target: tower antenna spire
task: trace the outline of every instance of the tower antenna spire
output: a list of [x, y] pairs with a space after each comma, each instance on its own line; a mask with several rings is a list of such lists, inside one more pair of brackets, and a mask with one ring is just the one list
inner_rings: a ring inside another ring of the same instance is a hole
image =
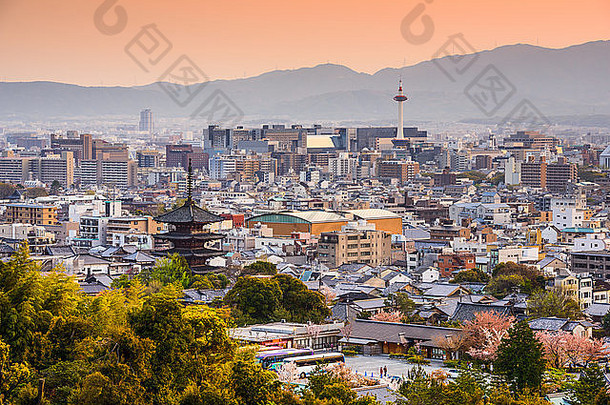
[[404, 139], [403, 118], [403, 104], [408, 98], [404, 95], [403, 91], [402, 82], [402, 77], [400, 77], [399, 83], [398, 94], [392, 99], [398, 103], [398, 116], [397, 135], [396, 139], [400, 140]]
[[192, 201], [192, 161], [190, 157], [189, 159], [188, 171], [187, 178], [187, 203], [191, 203]]

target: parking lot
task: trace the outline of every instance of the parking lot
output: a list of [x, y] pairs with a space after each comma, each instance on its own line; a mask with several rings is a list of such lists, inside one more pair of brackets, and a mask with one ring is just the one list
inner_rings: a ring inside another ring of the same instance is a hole
[[[386, 355], [382, 355], [368, 356], [360, 355], [358, 356], [345, 357], [346, 365], [359, 374], [366, 374], [368, 376], [379, 377], [380, 367], [387, 367], [389, 376], [401, 376], [406, 375], [408, 370], [416, 366], [408, 363], [405, 359], [393, 359]], [[430, 365], [422, 366], [426, 372], [430, 372], [442, 368], [443, 364], [442, 360], [431, 360]]]

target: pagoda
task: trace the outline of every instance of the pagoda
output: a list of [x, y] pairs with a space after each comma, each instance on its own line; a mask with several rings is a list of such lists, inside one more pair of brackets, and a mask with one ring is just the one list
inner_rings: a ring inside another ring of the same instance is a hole
[[193, 273], [205, 273], [214, 269], [207, 265], [208, 259], [222, 255], [223, 251], [207, 247], [212, 242], [223, 239], [224, 235], [210, 232], [206, 229], [206, 225], [222, 221], [222, 217], [216, 215], [196, 205], [192, 198], [192, 167], [189, 159], [187, 186], [187, 199], [182, 206], [155, 218], [157, 222], [169, 224], [170, 231], [154, 235], [156, 240], [169, 242], [170, 248], [156, 251], [155, 255], [165, 256], [177, 253], [185, 258]]

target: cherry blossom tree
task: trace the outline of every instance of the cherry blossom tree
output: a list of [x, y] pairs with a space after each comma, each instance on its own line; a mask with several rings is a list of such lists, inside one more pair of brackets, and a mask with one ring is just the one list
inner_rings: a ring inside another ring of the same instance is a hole
[[586, 336], [575, 335], [564, 331], [560, 332], [537, 332], [536, 336], [542, 343], [544, 348], [546, 360], [556, 368], [564, 367], [568, 365], [572, 366], [577, 365], [587, 365], [600, 359], [608, 355], [608, 350], [601, 339], [589, 338]]
[[383, 311], [371, 317], [372, 320], [387, 322], [401, 322], [402, 316], [403, 315], [399, 312], [401, 311], [397, 311], [387, 312]]
[[467, 321], [464, 325], [463, 333], [466, 339], [466, 346], [470, 348], [467, 353], [474, 358], [486, 362], [494, 360], [496, 356], [497, 350], [502, 340], [514, 322], [514, 317], [498, 314], [491, 312], [478, 312], [472, 321]]

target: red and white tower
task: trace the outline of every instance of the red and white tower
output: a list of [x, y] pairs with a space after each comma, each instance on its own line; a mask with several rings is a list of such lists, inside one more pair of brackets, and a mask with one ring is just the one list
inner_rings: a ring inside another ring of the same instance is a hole
[[407, 96], [403, 94], [402, 81], [401, 79], [399, 82], [398, 94], [393, 98], [398, 104], [398, 118], [397, 139], [401, 140], [404, 139], [403, 118], [403, 103], [408, 100]]

